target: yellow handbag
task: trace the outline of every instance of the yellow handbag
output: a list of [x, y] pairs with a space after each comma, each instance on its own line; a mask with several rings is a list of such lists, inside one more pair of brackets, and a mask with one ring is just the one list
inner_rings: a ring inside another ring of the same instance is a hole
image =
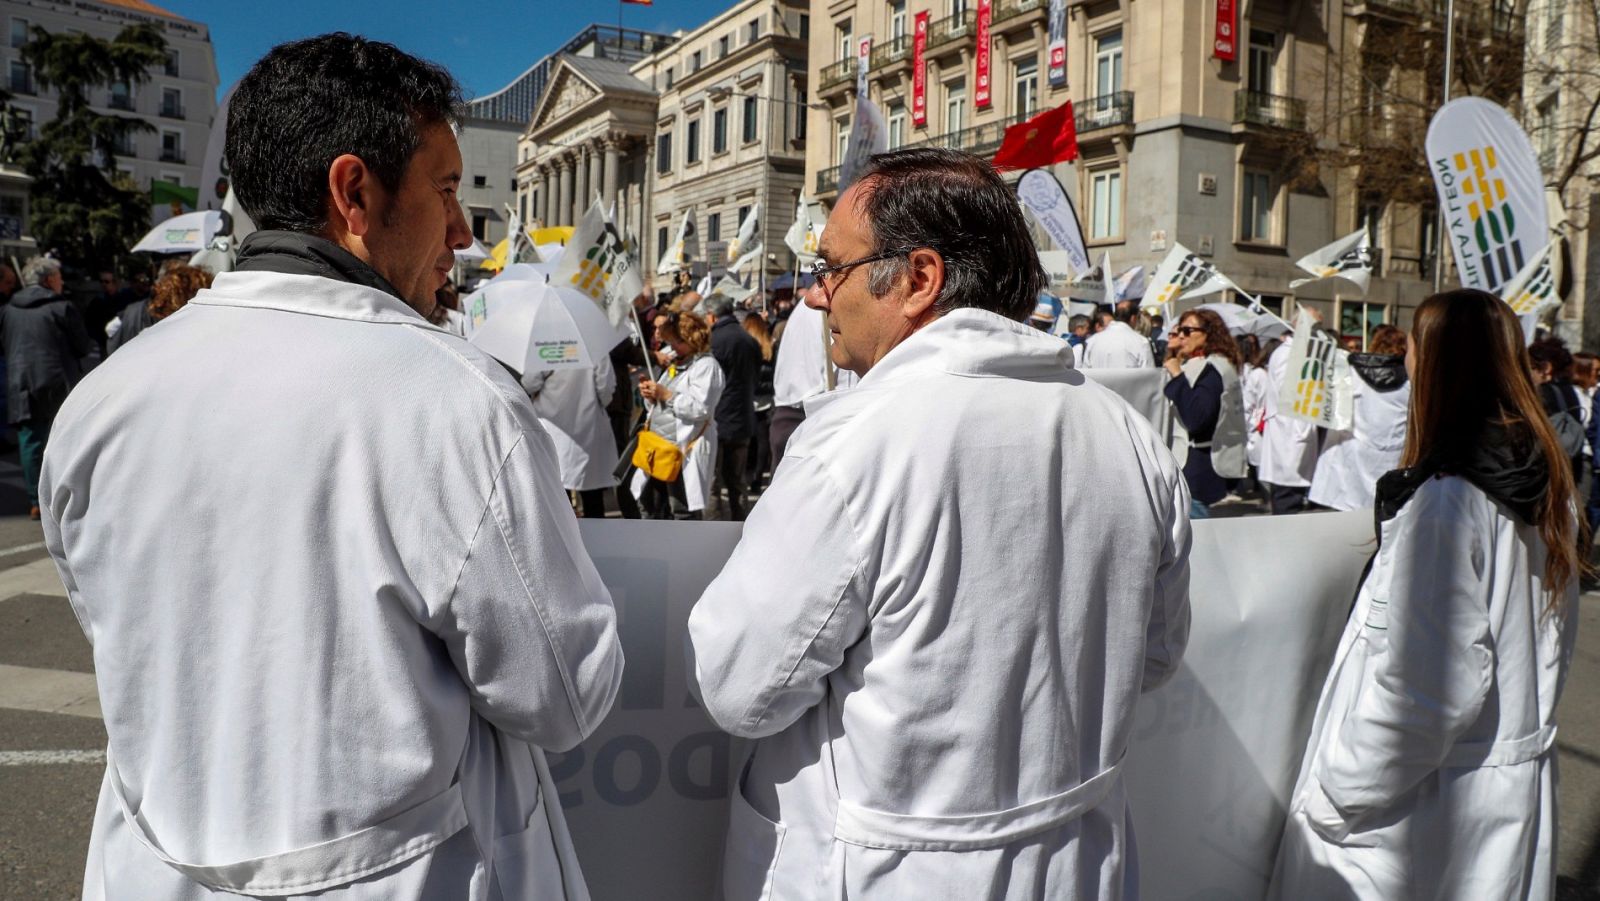
[[667, 482], [674, 482], [680, 477], [683, 463], [683, 451], [674, 443], [648, 429], [641, 429], [637, 434], [637, 443], [631, 459], [634, 466], [656, 480]]

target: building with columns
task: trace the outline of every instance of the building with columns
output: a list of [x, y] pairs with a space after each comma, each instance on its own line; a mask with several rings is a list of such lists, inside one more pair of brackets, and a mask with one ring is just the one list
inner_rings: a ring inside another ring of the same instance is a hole
[[657, 98], [651, 86], [634, 75], [625, 61], [563, 54], [552, 68], [550, 82], [519, 142], [516, 169], [517, 203], [524, 220], [546, 226], [575, 225], [597, 196], [608, 206], [615, 204], [618, 228], [643, 242], [643, 228], [649, 217], [650, 189], [646, 162], [654, 132]]
[[692, 209], [698, 246], [692, 267], [697, 275], [727, 266], [727, 246], [750, 209], [760, 204], [758, 235], [764, 246], [768, 277], [791, 270], [795, 260], [783, 242], [803, 185], [808, 104], [807, 43], [810, 13], [806, 0], [743, 0], [686, 35], [670, 47], [634, 64], [632, 73], [659, 93], [650, 157], [651, 203], [647, 227], [639, 233], [642, 264], [651, 272], [666, 251], [685, 212]]

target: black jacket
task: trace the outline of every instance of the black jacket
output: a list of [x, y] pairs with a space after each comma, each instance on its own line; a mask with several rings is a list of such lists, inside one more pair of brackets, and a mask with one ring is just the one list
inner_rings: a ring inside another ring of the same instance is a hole
[[754, 396], [761, 363], [760, 344], [732, 317], [717, 319], [713, 326], [711, 338], [712, 354], [723, 370], [725, 386], [715, 412], [719, 441], [737, 444], [747, 442], [754, 437], [756, 422]]
[[17, 293], [0, 311], [0, 344], [6, 360], [9, 422], [16, 423], [37, 417], [51, 418], [70, 390], [83, 375], [82, 359], [89, 354], [91, 346], [80, 311], [66, 298], [42, 286], [31, 286]]

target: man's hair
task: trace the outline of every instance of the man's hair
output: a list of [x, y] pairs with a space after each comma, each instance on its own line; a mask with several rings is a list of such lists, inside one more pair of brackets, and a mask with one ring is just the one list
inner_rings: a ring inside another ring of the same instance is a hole
[[[1020, 322], [1028, 317], [1047, 281], [1016, 197], [987, 161], [973, 155], [945, 149], [918, 148], [873, 155], [858, 181], [857, 203], [873, 234], [873, 254], [930, 247], [944, 259], [944, 283], [934, 308], [940, 315], [963, 306], [989, 310]], [[867, 284], [874, 296], [884, 295], [909, 267], [907, 256], [897, 256], [872, 265]]]
[[1088, 316], [1081, 314], [1075, 314], [1070, 317], [1068, 321], [1068, 330], [1082, 327], [1087, 329], [1091, 323]]
[[25, 265], [22, 274], [22, 281], [25, 286], [35, 286], [42, 285], [45, 279], [50, 276], [61, 272], [61, 263], [57, 260], [43, 255], [32, 259]]
[[714, 294], [706, 302], [706, 309], [709, 314], [719, 319], [729, 318], [734, 315], [735, 303], [724, 295]]
[[1137, 301], [1125, 300], [1113, 305], [1112, 318], [1116, 321], [1131, 324], [1137, 318], [1139, 311]]
[[460, 87], [444, 68], [408, 55], [392, 45], [339, 32], [282, 44], [272, 49], [241, 79], [229, 102], [225, 153], [235, 191], [246, 212], [261, 229], [322, 232], [328, 219], [328, 171], [333, 160], [346, 153], [358, 156], [386, 190], [396, 191], [427, 127], [457, 124], [462, 101]]

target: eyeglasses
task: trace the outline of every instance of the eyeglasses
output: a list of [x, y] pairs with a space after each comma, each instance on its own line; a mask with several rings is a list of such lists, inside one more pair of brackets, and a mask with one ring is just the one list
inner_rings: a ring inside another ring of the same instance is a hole
[[[884, 252], [849, 262], [831, 266], [826, 264], [820, 258], [811, 265], [811, 273], [814, 278], [814, 286], [820, 287], [826, 299], [831, 303], [832, 293], [848, 276], [848, 271], [862, 265], [908, 255], [917, 248], [908, 247]], [[830, 287], [828, 282], [829, 278], [840, 273], [846, 274]]]
[[1195, 334], [1204, 332], [1204, 328], [1193, 326], [1181, 326], [1175, 329], [1176, 333], [1184, 337], [1187, 337]]

